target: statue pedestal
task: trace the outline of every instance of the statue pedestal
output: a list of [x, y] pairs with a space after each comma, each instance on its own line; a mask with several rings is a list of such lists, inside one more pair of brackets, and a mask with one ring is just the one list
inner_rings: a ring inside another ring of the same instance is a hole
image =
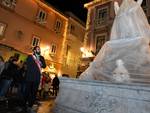
[[110, 82], [94, 81], [85, 81], [76, 79], [60, 78], [60, 90], [57, 98], [56, 99], [54, 110], [54, 113], [150, 113], [150, 84], [127, 83], [114, 83]]

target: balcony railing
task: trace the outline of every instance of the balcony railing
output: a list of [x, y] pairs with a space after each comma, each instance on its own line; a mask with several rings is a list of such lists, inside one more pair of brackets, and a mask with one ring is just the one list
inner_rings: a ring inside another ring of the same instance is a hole
[[95, 28], [97, 28], [107, 24], [108, 20], [109, 19], [106, 18], [102, 19], [96, 19], [95, 22]]
[[12, 1], [8, 0], [0, 0], [0, 4], [4, 6], [13, 10], [15, 8], [16, 4], [16, 0], [10, 0]]

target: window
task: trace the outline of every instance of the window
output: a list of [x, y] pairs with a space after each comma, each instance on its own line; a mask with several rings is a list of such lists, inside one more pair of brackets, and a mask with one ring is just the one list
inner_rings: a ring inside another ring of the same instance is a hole
[[56, 44], [53, 44], [51, 45], [50, 54], [56, 54], [56, 50], [57, 48]]
[[106, 7], [104, 8], [98, 9], [96, 17], [96, 25], [98, 25], [102, 24], [106, 22], [108, 17], [108, 7]]
[[146, 7], [147, 5], [147, 0], [143, 0], [142, 5], [142, 6]]
[[55, 29], [54, 29], [56, 33], [60, 33], [61, 32], [62, 22], [61, 20], [56, 20], [55, 27]]
[[34, 35], [32, 41], [32, 45], [31, 43], [32, 47], [37, 46], [41, 45], [40, 44], [40, 38]]
[[68, 52], [69, 52], [71, 47], [68, 45], [67, 44], [66, 51], [66, 56], [68, 56]]
[[70, 66], [72, 62], [73, 65], [72, 61], [73, 57], [71, 53], [71, 47], [72, 46], [68, 45], [66, 47], [66, 59], [65, 64], [66, 66]]
[[75, 26], [71, 24], [70, 29], [70, 33], [73, 33], [75, 30]]
[[[147, 9], [148, 11], [147, 6], [147, 0], [143, 0], [142, 3], [142, 5], [141, 5], [145, 13], [146, 15], [147, 13]], [[136, 1], [138, 0], [134, 0]]]
[[150, 23], [150, 17], [149, 15], [148, 19], [149, 25]]
[[96, 54], [97, 54], [106, 41], [106, 35], [104, 34], [100, 35], [97, 35], [96, 38]]
[[[145, 6], [143, 7], [147, 6], [147, 0], [143, 0], [142, 2], [142, 6]], [[134, 0], [137, 1], [139, 0]]]
[[143, 0], [142, 5], [142, 7], [146, 15], [147, 15], [147, 10], [148, 12], [147, 5], [147, 1], [145, 0]]
[[46, 20], [47, 14], [44, 10], [40, 9], [38, 12], [36, 20], [36, 22], [42, 24], [46, 23]]
[[7, 25], [4, 23], [0, 22], [0, 37], [4, 36], [4, 31], [5, 33], [6, 27]]
[[103, 20], [107, 18], [107, 8], [103, 8], [103, 9], [98, 10], [98, 17], [97, 18], [101, 20]]
[[145, 13], [146, 16], [147, 14], [147, 8], [146, 7], [142, 7]]
[[16, 5], [16, 0], [2, 0], [0, 1], [2, 5], [11, 9], [14, 9]]

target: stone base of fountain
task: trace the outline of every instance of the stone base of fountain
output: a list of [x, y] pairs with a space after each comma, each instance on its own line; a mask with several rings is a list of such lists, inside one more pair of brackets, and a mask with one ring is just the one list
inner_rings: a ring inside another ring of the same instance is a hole
[[150, 84], [130, 83], [117, 83], [101, 81], [93, 81], [77, 80], [65, 78], [60, 78], [60, 82], [61, 82], [60, 86], [60, 90], [57, 99], [56, 97], [56, 101], [54, 109], [54, 113], [150, 113]]

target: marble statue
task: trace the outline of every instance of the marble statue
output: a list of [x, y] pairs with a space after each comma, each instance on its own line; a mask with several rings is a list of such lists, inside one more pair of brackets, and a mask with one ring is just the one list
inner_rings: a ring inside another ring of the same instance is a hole
[[[123, 62], [124, 71], [126, 71], [125, 78], [120, 81], [126, 81], [130, 79], [130, 81], [132, 81], [145, 82], [138, 79], [142, 77], [150, 76], [150, 49], [149, 45], [150, 39], [150, 26], [143, 10], [141, 7], [142, 0], [138, 0], [137, 2], [133, 0], [123, 0], [123, 1], [120, 7], [117, 2], [114, 2], [114, 8], [116, 15], [113, 24], [110, 36], [110, 41], [107, 41], [103, 46], [99, 52], [94, 60], [86, 70], [81, 74], [80, 79], [89, 80], [99, 80], [118, 81], [119, 78], [115, 76], [114, 78], [114, 72], [117, 68], [116, 62], [117, 62], [120, 58], [122, 63]], [[125, 72], [121, 72], [122, 74]]]
[[110, 39], [113, 40], [117, 39], [136, 38], [142, 38], [143, 36], [149, 38], [150, 38], [150, 28], [147, 19], [143, 10], [141, 6], [140, 6], [142, 2], [143, 1], [139, 0], [137, 2], [133, 0], [123, 0], [123, 1], [120, 7], [119, 6], [117, 2], [114, 2], [114, 7], [116, 15], [112, 28]]

